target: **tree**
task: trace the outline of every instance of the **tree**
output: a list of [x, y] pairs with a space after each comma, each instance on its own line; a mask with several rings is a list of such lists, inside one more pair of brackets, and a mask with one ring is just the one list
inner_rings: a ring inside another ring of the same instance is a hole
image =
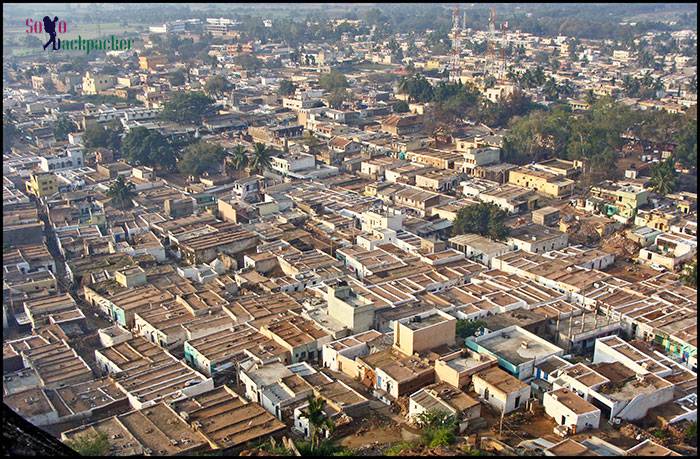
[[692, 262], [686, 263], [680, 276], [680, 279], [682, 283], [690, 287], [697, 288], [697, 259]]
[[130, 130], [130, 132], [125, 136], [122, 149], [123, 154], [130, 163], [137, 165], [143, 165], [163, 168], [161, 169], [171, 170], [175, 167], [177, 156], [175, 150], [165, 137], [157, 131], [150, 131], [144, 127], [137, 127]]
[[246, 149], [242, 144], [238, 144], [232, 149], [231, 156], [229, 163], [235, 171], [240, 171], [244, 169], [248, 166], [249, 160]]
[[125, 180], [123, 176], [119, 175], [117, 178], [109, 188], [106, 194], [111, 198], [110, 203], [115, 207], [122, 210], [125, 210], [133, 207], [133, 198], [136, 194], [134, 190], [135, 186], [134, 184]]
[[296, 90], [296, 86], [291, 81], [287, 80], [283, 80], [280, 84], [278, 91], [278, 94], [282, 96], [289, 96], [294, 94]]
[[176, 70], [178, 71], [173, 72], [168, 75], [168, 79], [171, 85], [174, 86], [180, 86], [184, 85], [187, 79], [186, 78], [184, 71], [180, 70]]
[[311, 442], [312, 450], [317, 448], [322, 443], [319, 435], [325, 432], [331, 432], [334, 428], [334, 424], [324, 411], [325, 400], [310, 395], [307, 399], [307, 403], [306, 413], [302, 416], [307, 418], [311, 428]]
[[410, 109], [408, 103], [404, 101], [399, 101], [395, 103], [394, 103], [392, 107], [393, 111], [396, 113], [405, 113], [410, 111]]
[[205, 116], [213, 114], [215, 110], [213, 106], [214, 100], [199, 92], [177, 92], [170, 100], [166, 102], [160, 117], [165, 120], [193, 124], [201, 123]]
[[327, 99], [329, 107], [334, 109], [338, 109], [342, 108], [343, 103], [347, 100], [348, 95], [346, 91], [342, 89], [337, 89], [330, 93]]
[[74, 131], [76, 127], [74, 122], [67, 116], [61, 114], [56, 122], [54, 126], [54, 135], [56, 139], [60, 141], [67, 140], [68, 134]]
[[249, 166], [252, 172], [258, 174], [262, 175], [265, 170], [269, 170], [271, 167], [271, 158], [270, 151], [266, 145], [262, 143], [255, 143], [254, 148], [252, 153], [252, 157], [249, 162]]
[[8, 120], [7, 117], [3, 117], [3, 152], [9, 152], [15, 141], [18, 135], [18, 131], [13, 121]]
[[471, 336], [474, 336], [475, 332], [487, 325], [486, 322], [479, 320], [472, 320], [458, 319], [456, 326], [456, 334], [461, 338], [467, 338]]
[[487, 236], [495, 240], [503, 240], [509, 235], [509, 228], [504, 225], [504, 221], [507, 217], [507, 213], [492, 203], [480, 203], [474, 205], [466, 206], [460, 209], [453, 223], [453, 235], [457, 235], [471, 233]]
[[342, 73], [336, 71], [332, 71], [329, 73], [323, 74], [319, 79], [319, 84], [323, 89], [327, 91], [332, 92], [336, 90], [341, 90], [349, 87], [347, 79]]
[[210, 96], [221, 96], [231, 89], [231, 85], [226, 78], [220, 75], [214, 75], [209, 78], [205, 84], [204, 89], [205, 93]]
[[652, 169], [651, 179], [652, 189], [656, 192], [662, 195], [666, 195], [672, 193], [678, 187], [678, 174], [675, 169], [674, 163], [672, 158], [655, 165]]
[[101, 148], [105, 148], [117, 151], [120, 149], [122, 143], [121, 132], [121, 126], [117, 123], [111, 123], [106, 125], [97, 124], [89, 125], [85, 131], [82, 140], [85, 147], [89, 149]]
[[455, 416], [445, 411], [437, 409], [431, 409], [421, 413], [416, 420], [417, 424], [422, 428], [422, 440], [425, 445], [431, 448], [442, 446], [448, 446], [456, 440], [455, 432], [457, 424], [457, 421]]
[[67, 445], [78, 453], [83, 456], [106, 456], [110, 447], [108, 437], [104, 432], [97, 431], [93, 433], [86, 433], [66, 442]]
[[198, 176], [202, 175], [206, 173], [212, 174], [218, 171], [226, 155], [225, 150], [220, 145], [209, 143], [204, 141], [200, 141], [185, 148], [183, 156], [177, 164], [180, 172], [187, 175]]

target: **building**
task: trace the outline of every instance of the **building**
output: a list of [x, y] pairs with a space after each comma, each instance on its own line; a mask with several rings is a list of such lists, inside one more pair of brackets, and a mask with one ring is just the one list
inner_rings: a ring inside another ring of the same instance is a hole
[[222, 321], [222, 326], [226, 326], [227, 328], [184, 342], [184, 357], [186, 362], [207, 376], [228, 370], [229, 372], [244, 360], [253, 358], [263, 361], [278, 359], [287, 365], [290, 361], [290, 356], [288, 350], [260, 333], [248, 324], [243, 324], [236, 326], [231, 326], [232, 322], [228, 316], [223, 316], [228, 320]]
[[467, 259], [478, 262], [491, 268], [491, 259], [511, 251], [511, 248], [507, 245], [476, 234], [462, 234], [449, 239], [450, 247], [465, 254]]
[[568, 244], [568, 235], [555, 229], [546, 227], [532, 223], [517, 227], [512, 229], [507, 239], [507, 244], [511, 250], [522, 250], [531, 253], [542, 253], [565, 248]]
[[421, 414], [430, 411], [440, 411], [455, 416], [460, 427], [460, 433], [469, 426], [469, 422], [480, 417], [481, 411], [481, 403], [460, 390], [444, 383], [436, 383], [423, 388], [411, 395], [409, 399], [409, 404], [408, 417], [412, 422], [417, 423]]
[[321, 352], [323, 344], [331, 341], [331, 336], [318, 327], [313, 321], [297, 315], [287, 314], [289, 315], [281, 315], [269, 323], [261, 326], [260, 333], [276, 342], [288, 350], [291, 356], [291, 362], [294, 363], [305, 361], [316, 362], [321, 359]]
[[394, 327], [394, 347], [404, 354], [409, 356], [419, 353], [426, 352], [441, 346], [450, 346], [455, 344], [456, 340], [456, 324], [457, 320], [452, 316], [439, 310], [434, 310], [417, 315], [407, 318], [398, 320]]
[[395, 136], [401, 136], [418, 133], [422, 128], [422, 121], [420, 115], [407, 115], [403, 116], [397, 115], [391, 115], [381, 122], [381, 130]]
[[661, 266], [669, 270], [674, 271], [678, 270], [682, 265], [693, 258], [697, 253], [697, 238], [689, 235], [683, 235], [671, 233], [662, 233], [657, 235], [652, 245], [648, 247], [640, 249], [638, 260], [643, 263], [651, 264]]
[[360, 293], [353, 291], [352, 287], [344, 281], [340, 281], [337, 285], [327, 287], [326, 299], [328, 306], [328, 315], [355, 333], [363, 332], [369, 330], [373, 327], [375, 315], [375, 308], [373, 300], [365, 297]]
[[467, 349], [463, 349], [441, 357], [435, 361], [435, 368], [436, 380], [456, 388], [465, 390], [469, 388], [473, 375], [481, 371], [498, 365], [498, 361], [496, 357], [486, 354], [481, 354]]
[[579, 396], [574, 392], [563, 388], [543, 394], [543, 406], [546, 414], [554, 419], [557, 424], [566, 428], [569, 433], [576, 434], [591, 429], [598, 429], [601, 415], [601, 410]]
[[178, 413], [179, 417], [186, 422], [193, 431], [204, 437], [210, 448], [232, 452], [245, 445], [260, 439], [267, 439], [283, 432], [286, 428], [285, 424], [279, 421], [259, 404], [254, 402], [249, 402], [235, 393], [224, 384], [209, 391], [172, 404], [174, 412]]
[[519, 408], [525, 404], [530, 397], [531, 389], [530, 385], [526, 384], [497, 367], [494, 367], [489, 369], [481, 371], [475, 374], [472, 379], [475, 392], [487, 403], [501, 412], [508, 413]]
[[154, 55], [156, 56], [139, 56], [139, 68], [143, 70], [155, 70], [157, 67], [167, 65], [167, 56]]
[[467, 338], [466, 343], [467, 347], [475, 352], [484, 353], [497, 357], [499, 366], [521, 380], [527, 380], [534, 376], [534, 362], [543, 360], [553, 355], [564, 355], [564, 350], [550, 343], [546, 340], [516, 325], [512, 325], [494, 332], [485, 334], [474, 338]]
[[41, 172], [39, 173], [32, 173], [26, 183], [26, 192], [40, 198], [46, 197], [58, 193], [58, 181], [55, 174], [48, 172]]
[[109, 75], [95, 74], [91, 72], [86, 72], [82, 82], [83, 94], [86, 95], [96, 95], [106, 90], [114, 87], [116, 83], [116, 77]]
[[523, 187], [551, 197], [562, 198], [570, 196], [574, 190], [574, 181], [563, 176], [532, 167], [525, 166], [514, 170], [509, 171], [508, 183]]

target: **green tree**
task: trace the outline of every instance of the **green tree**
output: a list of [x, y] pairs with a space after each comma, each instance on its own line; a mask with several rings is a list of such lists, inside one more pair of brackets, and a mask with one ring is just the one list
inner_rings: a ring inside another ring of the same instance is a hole
[[96, 124], [88, 126], [82, 138], [84, 146], [89, 149], [101, 148], [105, 148], [117, 151], [120, 149], [122, 143], [121, 132], [121, 126], [117, 123], [110, 123], [106, 125]]
[[456, 326], [456, 333], [460, 338], [464, 339], [474, 335], [476, 331], [486, 326], [486, 322], [479, 320], [472, 320], [458, 319]]
[[122, 149], [123, 154], [130, 163], [137, 165], [144, 165], [154, 167], [158, 167], [167, 170], [172, 170], [175, 166], [177, 158], [175, 150], [165, 137], [157, 131], [151, 131], [144, 127], [137, 127], [130, 130], [130, 132], [125, 136]]
[[336, 89], [328, 96], [327, 100], [329, 107], [334, 109], [338, 109], [342, 108], [343, 103], [348, 99], [348, 94], [345, 90], [341, 89]]
[[684, 438], [688, 444], [697, 446], [697, 421], [691, 421], [688, 425], [684, 431]]
[[405, 113], [410, 111], [410, 109], [408, 103], [404, 101], [399, 101], [395, 103], [394, 103], [392, 107], [393, 111], [396, 113]]
[[322, 75], [319, 79], [319, 85], [325, 90], [331, 92], [338, 90], [343, 90], [349, 87], [347, 79], [342, 73], [335, 71], [331, 71], [330, 73], [326, 73]]
[[678, 185], [678, 174], [675, 169], [674, 163], [672, 157], [667, 160], [656, 164], [652, 169], [651, 177], [650, 181], [652, 185], [652, 189], [656, 192], [662, 195], [666, 195], [675, 191]]
[[262, 143], [255, 143], [251, 158], [249, 162], [249, 167], [253, 173], [262, 175], [265, 170], [269, 170], [271, 167], [271, 156], [270, 151], [266, 145]]
[[9, 152], [15, 141], [18, 136], [18, 131], [13, 121], [11, 121], [4, 117], [3, 122], [3, 152]]
[[204, 117], [213, 114], [215, 111], [213, 104], [215, 101], [200, 92], [177, 92], [170, 100], [166, 102], [160, 117], [165, 120], [183, 123], [196, 124], [201, 123]]
[[453, 443], [456, 439], [455, 433], [457, 422], [455, 416], [441, 410], [435, 409], [422, 412], [417, 418], [417, 424], [422, 428], [422, 440], [425, 446], [432, 448], [443, 446], [447, 446]]
[[104, 432], [99, 431], [92, 433], [86, 433], [66, 442], [66, 445], [78, 453], [83, 456], [106, 456], [110, 447], [108, 437]]
[[58, 141], [63, 141], [68, 139], [68, 134], [72, 132], [76, 129], [76, 125], [69, 117], [65, 115], [60, 115], [54, 126], [54, 135]]
[[293, 82], [292, 82], [288, 80], [283, 80], [280, 84], [278, 91], [279, 96], [289, 96], [294, 94], [296, 90], [296, 87]]
[[135, 186], [132, 182], [127, 182], [121, 174], [111, 185], [106, 193], [111, 199], [110, 204], [119, 209], [124, 210], [134, 207], [132, 199], [136, 196], [136, 192], [134, 190]]
[[334, 422], [324, 413], [325, 400], [310, 395], [307, 399], [307, 406], [305, 412], [302, 416], [308, 419], [311, 429], [310, 433], [312, 450], [318, 448], [322, 442], [321, 437], [326, 432], [332, 432], [334, 428]]
[[474, 205], [466, 206], [459, 210], [456, 218], [453, 223], [453, 235], [467, 234], [472, 233], [490, 237], [495, 240], [503, 240], [509, 235], [509, 228], [505, 226], [504, 222], [508, 214], [493, 203], [480, 203]]
[[185, 175], [199, 176], [205, 173], [211, 174], [218, 171], [226, 155], [225, 151], [221, 145], [200, 141], [185, 148], [183, 156], [177, 164], [179, 171]]
[[682, 283], [690, 287], [697, 288], [697, 259], [692, 262], [686, 263], [683, 268], [683, 270], [680, 275], [680, 279]]
[[244, 169], [248, 166], [249, 160], [246, 149], [242, 144], [238, 144], [232, 149], [231, 156], [229, 161], [234, 171], [240, 171]]
[[229, 90], [231, 89], [231, 85], [226, 78], [220, 75], [214, 75], [209, 78], [205, 84], [204, 89], [205, 93], [210, 96], [214, 96], [219, 97], [225, 94]]
[[174, 86], [180, 86], [184, 85], [187, 80], [186, 76], [183, 70], [176, 70], [168, 75], [168, 79], [171, 85]]
[[697, 167], [697, 120], [688, 116], [684, 121], [681, 128], [674, 139], [678, 146], [674, 152], [674, 155], [684, 167], [692, 168]]

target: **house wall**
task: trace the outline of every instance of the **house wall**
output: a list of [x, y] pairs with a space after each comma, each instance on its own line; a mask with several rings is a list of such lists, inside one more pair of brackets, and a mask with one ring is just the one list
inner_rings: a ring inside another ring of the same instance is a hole
[[[529, 385], [517, 391], [507, 394], [501, 391], [492, 385], [481, 379], [477, 375], [472, 379], [474, 386], [474, 391], [488, 403], [495, 408], [500, 411], [504, 410], [508, 413], [514, 410], [519, 406], [524, 405], [526, 401], [530, 398], [531, 388]], [[518, 396], [520, 397], [519, 404], [517, 407], [515, 403]], [[488, 399], [485, 395], [488, 388]]]
[[558, 425], [562, 425], [576, 428], [574, 432], [578, 433], [588, 429], [596, 429], [599, 427], [601, 412], [599, 409], [590, 413], [578, 414], [571, 410], [563, 404], [553, 398], [550, 393], [544, 393], [543, 404], [546, 414], [552, 417]]

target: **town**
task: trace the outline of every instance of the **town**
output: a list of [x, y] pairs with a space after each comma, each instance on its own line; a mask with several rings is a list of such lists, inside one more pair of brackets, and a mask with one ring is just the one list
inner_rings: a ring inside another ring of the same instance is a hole
[[[697, 450], [697, 4], [204, 4], [7, 4], [3, 4], [3, 363], [4, 441], [21, 441], [33, 425], [51, 447], [40, 454], [59, 455], [60, 448], [83, 455], [400, 456], [414, 455], [695, 456]], [[114, 44], [78, 52], [77, 38]]]

